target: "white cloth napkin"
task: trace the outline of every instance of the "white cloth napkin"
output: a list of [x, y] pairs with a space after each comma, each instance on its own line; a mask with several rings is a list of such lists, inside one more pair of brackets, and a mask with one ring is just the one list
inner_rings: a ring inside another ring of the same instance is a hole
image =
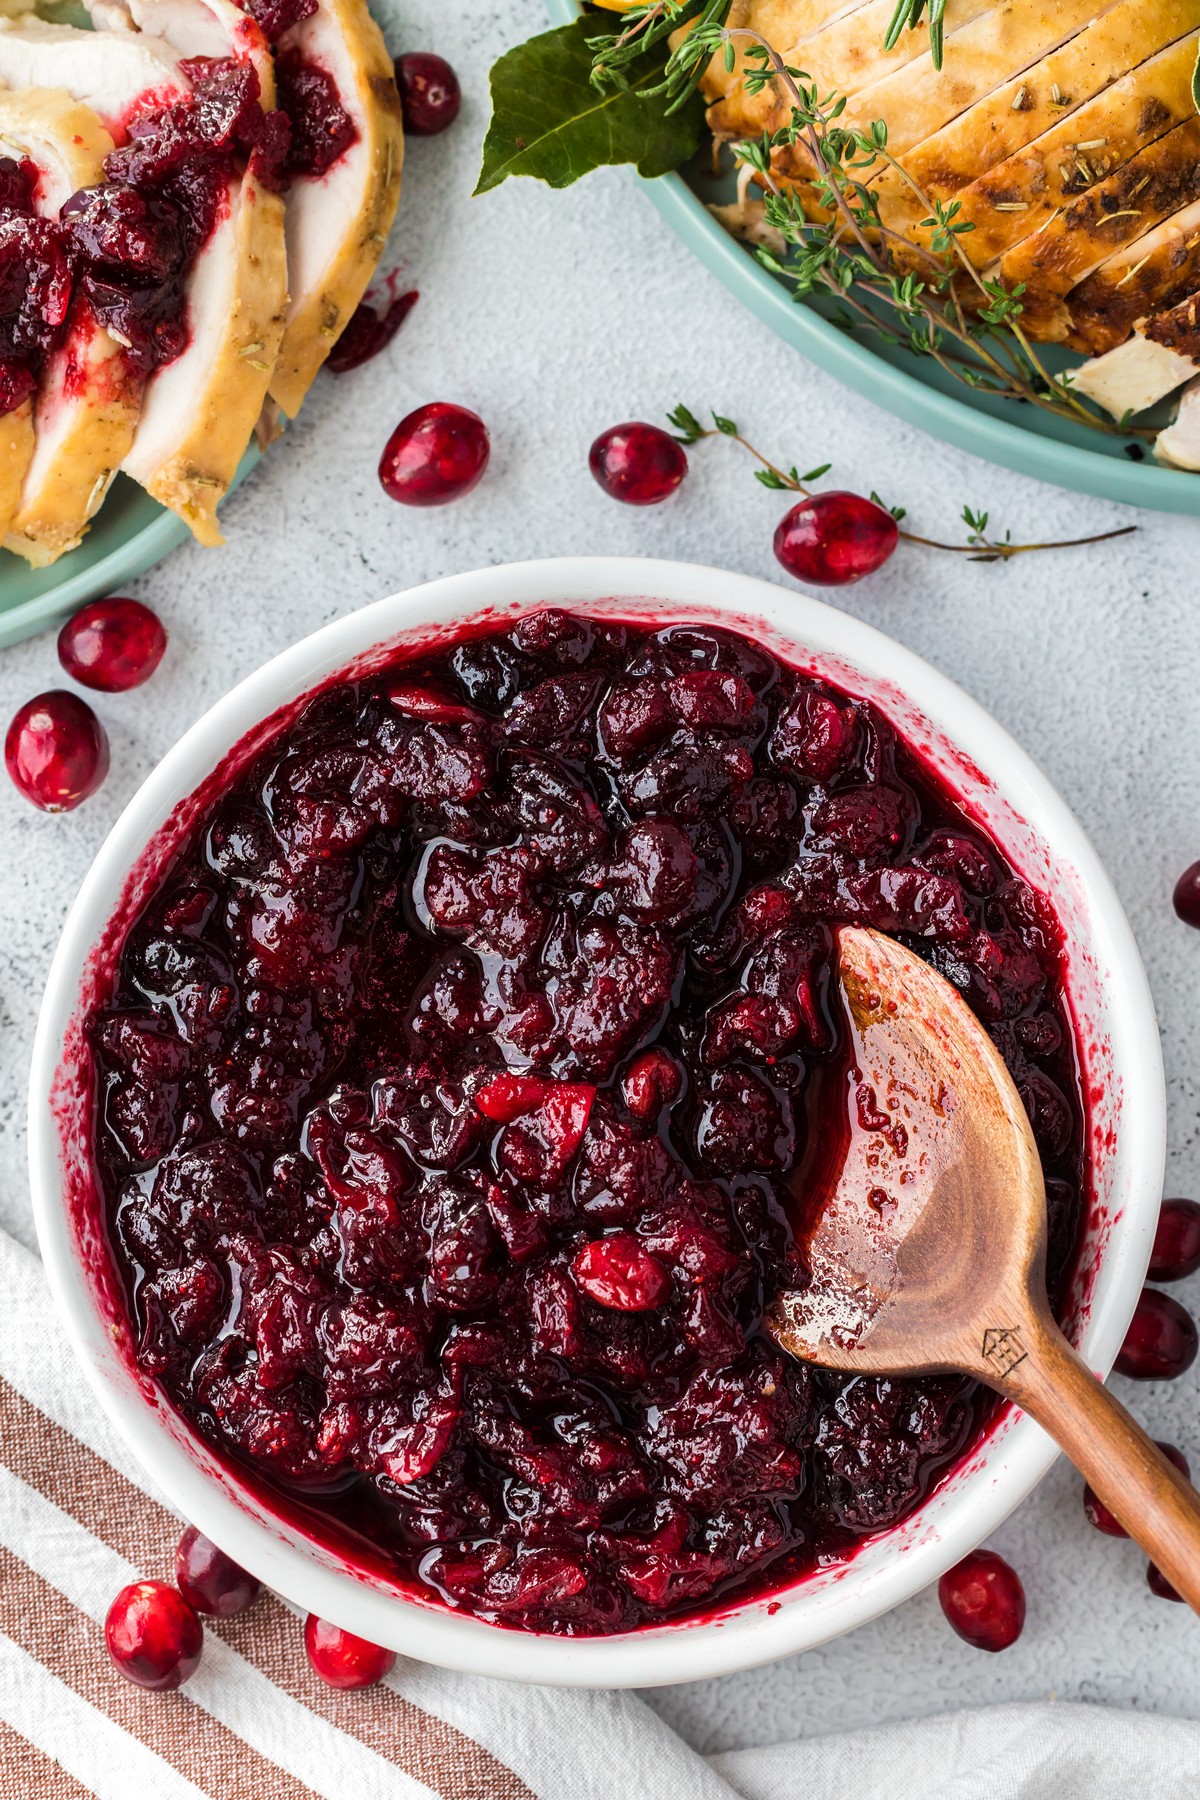
[[26, 1250], [0, 1235], [0, 1800], [421, 1800], [817, 1800], [1129, 1800], [1193, 1800], [1200, 1792], [1200, 1725], [1081, 1706], [1001, 1707], [707, 1759], [690, 1750], [636, 1695], [517, 1687], [401, 1661], [385, 1686], [357, 1696], [324, 1689], [307, 1668], [296, 1616], [269, 1595], [239, 1619], [208, 1628], [201, 1670], [178, 1695], [153, 1696], [125, 1684], [107, 1664], [102, 1622], [115, 1591], [138, 1574], [170, 1578], [179, 1521], [155, 1494], [95, 1404], [54, 1316], [41, 1266]]

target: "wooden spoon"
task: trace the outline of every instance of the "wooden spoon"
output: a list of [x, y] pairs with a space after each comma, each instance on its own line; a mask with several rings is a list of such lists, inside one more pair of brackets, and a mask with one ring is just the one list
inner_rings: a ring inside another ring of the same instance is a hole
[[910, 1374], [961, 1371], [985, 1383], [1017, 1403], [1051, 1434], [1095, 1492], [1194, 1610], [1200, 1611], [1200, 1497], [1080, 1359], [1050, 1315], [1045, 1286], [1046, 1200], [1038, 1151], [1021, 1101], [999, 1052], [959, 995], [944, 978], [896, 941], [874, 931], [846, 927], [839, 932], [839, 980], [852, 1040], [848, 1145], [830, 1193], [810, 1228], [810, 1286], [778, 1295], [768, 1310], [767, 1327], [780, 1346], [800, 1358], [849, 1373]]

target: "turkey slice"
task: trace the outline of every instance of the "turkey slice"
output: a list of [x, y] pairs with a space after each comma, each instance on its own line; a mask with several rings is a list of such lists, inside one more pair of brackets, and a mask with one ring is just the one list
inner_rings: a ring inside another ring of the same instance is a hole
[[[912, 147], [904, 156], [904, 166], [927, 198], [948, 201], [995, 167], [1070, 119], [1075, 112], [1128, 73], [1196, 27], [1196, 0], [1160, 0], [1152, 7], [1143, 0], [1120, 0], [1083, 29], [1030, 67], [1012, 70], [1010, 79], [949, 124]], [[920, 221], [927, 210], [889, 171], [877, 184], [886, 221], [895, 229], [907, 230]], [[1086, 11], [1096, 13], [1095, 1]]]
[[1018, 154], [1001, 163], [957, 194], [961, 218], [975, 228], [960, 241], [978, 267], [996, 260], [1048, 222], [1055, 213], [1072, 205], [1079, 195], [1129, 162], [1138, 153], [1195, 115], [1192, 81], [1200, 45], [1200, 33], [1193, 32], [1129, 73]]
[[1200, 287], [1200, 201], [1196, 201], [1110, 257], [1067, 296], [1064, 307], [1069, 327], [1064, 342], [1071, 348], [1095, 355], [1122, 343], [1138, 320], [1173, 306]]
[[[97, 179], [102, 161], [112, 143], [95, 116], [64, 93], [34, 89], [21, 93], [0, 92], [0, 154], [32, 163], [38, 171], [37, 208], [43, 217], [56, 217], [62, 204], [77, 188]], [[33, 399], [28, 399], [0, 419], [0, 541], [5, 537], [17, 512], [35, 444]]]
[[[77, 294], [68, 317], [66, 339], [46, 359], [32, 407], [4, 420], [0, 468], [0, 519], [5, 545], [36, 566], [47, 564], [78, 543], [132, 437], [140, 388], [125, 366], [121, 346], [98, 324], [87, 301]], [[113, 142], [94, 112], [64, 91], [33, 88], [0, 94], [0, 130], [7, 153], [27, 156], [39, 169], [36, 207], [42, 216], [56, 219], [64, 202], [77, 190], [102, 179], [102, 163]]]
[[[737, 23], [766, 37], [788, 64], [808, 71], [823, 94], [833, 90], [849, 96], [928, 55], [926, 29], [904, 30], [892, 50], [883, 48], [896, 0], [866, 0], [858, 6], [813, 9], [807, 0], [745, 0], [735, 8]], [[790, 104], [771, 82], [756, 96], [747, 95], [741, 65], [732, 77], [725, 72], [723, 56], [716, 56], [706, 70], [701, 89], [711, 101], [708, 120], [716, 136], [727, 138], [760, 137], [765, 130], [777, 130], [790, 118]], [[951, 38], [974, 19], [993, 9], [997, 0], [947, 0], [945, 22], [947, 66], [951, 61]], [[814, 26], [813, 20], [824, 10], [827, 16]]]
[[[1036, 0], [1021, 7], [997, 6], [970, 21], [955, 33], [942, 69], [935, 68], [928, 50], [903, 68], [859, 90], [849, 102], [839, 122], [864, 133], [876, 119], [888, 120], [888, 149], [903, 160], [908, 152], [957, 118], [966, 115], [992, 92], [1085, 28], [1095, 17], [1097, 0]], [[779, 167], [788, 175], [803, 174], [803, 162], [780, 156]]]
[[295, 416], [314, 378], [361, 299], [377, 265], [398, 205], [403, 157], [403, 131], [393, 69], [380, 32], [362, 0], [320, 0], [316, 12], [284, 33], [276, 47], [281, 56], [294, 54], [324, 70], [334, 81], [341, 103], [356, 129], [356, 139], [323, 176], [293, 175], [285, 206], [289, 301], [285, 331], [269, 393], [288, 416]]
[[[232, 480], [262, 410], [283, 331], [287, 292], [283, 197], [264, 186], [251, 167], [231, 177], [215, 229], [195, 260], [188, 287], [188, 344], [180, 356], [156, 371], [147, 385], [137, 431], [121, 468], [158, 500], [181, 517], [202, 544], [222, 544], [216, 511]], [[106, 6], [102, 18], [117, 28], [93, 35], [116, 42], [162, 42], [177, 56], [246, 57], [255, 65], [264, 110], [274, 105], [275, 89], [272, 55], [258, 26], [229, 0], [129, 0], [127, 7]]]
[[1186, 388], [1181, 398], [1178, 415], [1174, 423], [1159, 434], [1155, 444], [1155, 454], [1159, 459], [1185, 469], [1196, 471], [1200, 469], [1200, 377], [1196, 377]]
[[1148, 230], [1200, 198], [1200, 120], [1194, 116], [1154, 142], [1105, 180], [1094, 184], [1003, 257], [997, 266], [1006, 287], [1025, 283], [1024, 323], [1037, 338], [1062, 339], [1070, 329], [1070, 315], [1064, 301], [1071, 289], [1105, 261], [1112, 251], [1144, 235]]
[[1177, 351], [1136, 332], [1126, 342], [1072, 372], [1068, 379], [1073, 390], [1092, 400], [1118, 420], [1147, 411], [1200, 372], [1200, 366], [1192, 356]]

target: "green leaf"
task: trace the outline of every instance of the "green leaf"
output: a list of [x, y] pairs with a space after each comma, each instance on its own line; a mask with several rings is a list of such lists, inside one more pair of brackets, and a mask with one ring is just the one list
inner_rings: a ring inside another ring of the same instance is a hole
[[633, 163], [644, 177], [660, 176], [677, 167], [697, 149], [704, 130], [704, 104], [697, 94], [676, 112], [667, 113], [668, 99], [660, 93], [643, 99], [644, 92], [662, 85], [666, 49], [639, 58], [621, 71], [626, 85], [616, 91], [599, 92], [591, 82], [593, 55], [587, 40], [596, 33], [594, 15], [537, 36], [503, 55], [491, 70], [492, 117], [486, 137], [476, 195], [490, 191], [510, 176], [532, 176], [560, 189], [604, 164]]
[[1192, 90], [1193, 100], [1198, 112], [1200, 112], [1200, 54], [1193, 73], [1192, 84]]

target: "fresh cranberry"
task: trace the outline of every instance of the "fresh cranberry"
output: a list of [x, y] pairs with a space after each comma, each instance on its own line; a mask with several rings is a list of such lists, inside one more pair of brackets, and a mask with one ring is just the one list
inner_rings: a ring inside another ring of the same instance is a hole
[[609, 428], [593, 442], [589, 455], [589, 466], [596, 481], [611, 498], [630, 505], [645, 506], [661, 503], [675, 493], [688, 473], [688, 458], [679, 442], [658, 426], [634, 421]]
[[472, 411], [448, 402], [426, 404], [404, 417], [387, 442], [379, 467], [380, 481], [390, 498], [405, 505], [424, 507], [444, 505], [470, 492], [482, 478], [490, 458], [490, 438], [483, 420]]
[[632, 1233], [619, 1233], [587, 1245], [577, 1254], [572, 1264], [572, 1272], [581, 1289], [601, 1306], [614, 1310], [632, 1312], [655, 1310], [662, 1305], [671, 1288], [670, 1276], [661, 1262], [647, 1251]]
[[778, 561], [797, 580], [823, 586], [849, 585], [873, 573], [891, 558], [898, 544], [898, 524], [891, 514], [875, 502], [849, 492], [834, 491], [804, 498], [786, 514], [775, 531], [774, 548]]
[[1173, 905], [1178, 916], [1184, 923], [1200, 929], [1200, 860], [1191, 864], [1178, 879], [1173, 892]]
[[[1098, 1498], [1088, 1484], [1084, 1489], [1083, 1503], [1085, 1514], [1092, 1526], [1106, 1535], [1126, 1538], [1129, 1534], [1107, 1507]], [[1159, 1440], [1156, 1446], [1186, 1479], [1190, 1479], [1190, 1469], [1187, 1459], [1180, 1450], [1172, 1444]]]
[[1175, 1590], [1155, 1564], [1151, 1562], [1147, 1566], [1146, 1576], [1147, 1584], [1154, 1595], [1165, 1600], [1182, 1603], [1184, 1597]]
[[458, 117], [462, 99], [459, 81], [451, 65], [438, 55], [426, 52], [408, 52], [395, 60], [395, 75], [401, 101], [405, 131], [415, 136], [435, 136], [446, 130]]
[[66, 690], [51, 690], [25, 703], [11, 721], [5, 741], [5, 761], [10, 777], [25, 798], [41, 809], [52, 813], [72, 810], [99, 788], [109, 768], [109, 748], [105, 730], [88, 704]]
[[367, 301], [360, 303], [343, 330], [325, 365], [331, 372], [339, 375], [356, 369], [383, 351], [395, 336], [420, 296], [415, 289], [393, 298], [381, 313]]
[[167, 634], [156, 614], [139, 601], [122, 597], [89, 602], [62, 627], [58, 640], [58, 656], [66, 673], [85, 687], [104, 692], [122, 692], [138, 686], [150, 678], [159, 665], [167, 645]]
[[1012, 1645], [1020, 1635], [1024, 1624], [1026, 1608], [1023, 1586], [1015, 1570], [995, 1552], [977, 1549], [943, 1575], [938, 1584], [939, 1599], [945, 1616], [958, 1635], [975, 1647], [987, 1651], [998, 1652]]
[[1183, 1374], [1196, 1358], [1198, 1346], [1197, 1327], [1190, 1313], [1173, 1297], [1151, 1288], [1144, 1288], [1114, 1366], [1119, 1374], [1141, 1380], [1173, 1379]]
[[394, 1667], [396, 1655], [309, 1613], [304, 1626], [305, 1649], [313, 1670], [328, 1686], [345, 1690], [360, 1690], [376, 1685]]
[[231, 1617], [245, 1611], [260, 1594], [261, 1584], [221, 1551], [194, 1527], [189, 1527], [182, 1536], [176, 1551], [176, 1579], [179, 1590], [186, 1601], [199, 1612], [221, 1617]]
[[172, 1585], [157, 1580], [141, 1580], [122, 1589], [111, 1603], [104, 1626], [107, 1649], [116, 1669], [130, 1682], [152, 1691], [170, 1691], [178, 1688], [193, 1675], [200, 1662], [203, 1645], [203, 1628], [195, 1610]]
[[1168, 1199], [1163, 1202], [1153, 1244], [1148, 1271], [1149, 1278], [1154, 1281], [1171, 1282], [1184, 1278], [1200, 1268], [1200, 1203], [1189, 1199]]

